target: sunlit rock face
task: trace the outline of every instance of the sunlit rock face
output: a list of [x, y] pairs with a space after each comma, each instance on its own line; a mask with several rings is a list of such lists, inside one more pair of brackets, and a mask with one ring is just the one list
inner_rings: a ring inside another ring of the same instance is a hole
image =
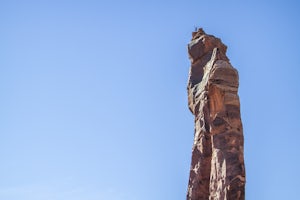
[[244, 141], [243, 136], [243, 129], [240, 114], [240, 104], [238, 94], [239, 79], [237, 70], [231, 65], [226, 55], [226, 51], [227, 47], [222, 43], [220, 39], [211, 35], [207, 35], [201, 28], [197, 31], [193, 33], [192, 41], [188, 44], [188, 51], [191, 64], [188, 82], [188, 107], [195, 117], [195, 124], [194, 141], [192, 149], [192, 156], [187, 196], [187, 200], [241, 200], [245, 198], [245, 174], [243, 146]]

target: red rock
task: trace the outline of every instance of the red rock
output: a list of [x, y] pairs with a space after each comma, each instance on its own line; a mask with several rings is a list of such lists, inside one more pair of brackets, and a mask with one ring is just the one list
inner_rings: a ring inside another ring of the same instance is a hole
[[193, 36], [191, 41], [188, 46], [188, 51], [191, 62], [188, 85], [188, 102], [189, 108], [195, 116], [195, 126], [194, 141], [192, 149], [192, 157], [188, 189], [187, 196], [187, 200], [241, 200], [245, 198], [245, 172], [243, 146], [244, 141], [243, 136], [243, 129], [240, 114], [240, 106], [238, 94], [237, 95], [239, 83], [237, 70], [231, 65], [226, 55], [226, 51], [227, 47], [222, 43], [220, 39], [211, 35], [207, 35], [201, 28], [197, 32], [193, 32]]

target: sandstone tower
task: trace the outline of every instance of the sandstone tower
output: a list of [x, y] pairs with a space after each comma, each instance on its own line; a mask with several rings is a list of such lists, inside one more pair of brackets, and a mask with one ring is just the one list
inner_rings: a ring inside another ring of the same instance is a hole
[[220, 39], [211, 35], [207, 35], [201, 28], [193, 32], [191, 41], [188, 45], [188, 51], [191, 62], [188, 83], [188, 102], [189, 108], [195, 117], [195, 124], [194, 141], [192, 149], [192, 157], [187, 196], [187, 200], [241, 200], [245, 199], [245, 172], [243, 152], [243, 129], [240, 114], [240, 104], [238, 94], [238, 89], [239, 83], [237, 70], [231, 65], [226, 55], [226, 51], [227, 47], [222, 43]]

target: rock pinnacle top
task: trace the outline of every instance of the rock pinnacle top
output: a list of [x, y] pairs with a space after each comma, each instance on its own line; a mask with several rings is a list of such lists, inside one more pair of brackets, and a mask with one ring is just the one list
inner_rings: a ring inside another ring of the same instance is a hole
[[232, 67], [226, 55], [227, 46], [222, 43], [220, 39], [206, 33], [201, 28], [192, 33], [192, 39], [188, 46], [188, 52], [191, 63], [187, 87], [188, 93], [188, 107], [195, 117], [195, 126], [194, 141], [192, 149], [192, 155], [189, 182], [187, 196], [187, 200], [243, 200], [245, 197], [245, 174], [243, 146], [244, 145], [243, 130], [240, 114], [240, 104], [238, 94], [239, 79], [237, 70]]

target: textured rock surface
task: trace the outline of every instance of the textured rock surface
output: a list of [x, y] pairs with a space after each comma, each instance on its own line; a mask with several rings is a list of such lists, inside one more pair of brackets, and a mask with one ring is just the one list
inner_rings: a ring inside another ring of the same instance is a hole
[[195, 116], [195, 126], [194, 141], [192, 149], [192, 157], [187, 197], [188, 200], [238, 200], [245, 198], [245, 171], [243, 153], [243, 130], [240, 115], [240, 106], [238, 94], [237, 95], [239, 83], [237, 70], [232, 67], [226, 55], [226, 51], [227, 47], [217, 38], [211, 35], [207, 35], [201, 28], [197, 32], [193, 32], [193, 36], [191, 41], [188, 46], [188, 51], [191, 62], [188, 84], [188, 102], [189, 108]]

